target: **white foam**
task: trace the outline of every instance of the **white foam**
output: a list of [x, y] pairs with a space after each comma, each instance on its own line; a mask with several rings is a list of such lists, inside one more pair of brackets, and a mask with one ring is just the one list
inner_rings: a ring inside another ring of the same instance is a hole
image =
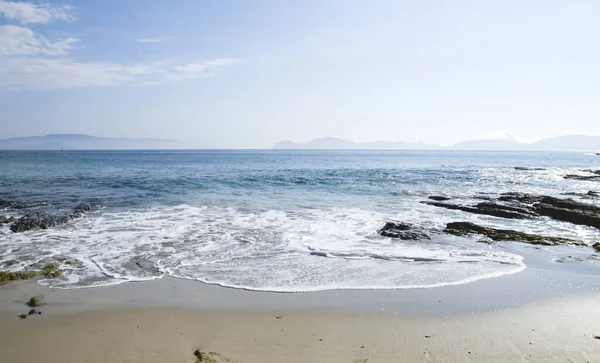
[[[34, 253], [47, 259], [65, 257], [79, 261], [76, 265], [68, 266], [64, 279], [42, 280], [42, 284], [58, 288], [90, 287], [153, 279], [168, 275], [243, 289], [289, 292], [334, 289], [398, 289], [431, 287], [456, 284], [518, 272], [525, 268], [521, 256], [495, 250], [489, 246], [464, 239], [440, 234], [424, 241], [399, 241], [379, 236], [376, 232], [389, 218], [391, 214], [354, 208], [299, 209], [292, 211], [270, 210], [250, 211], [232, 207], [196, 207], [184, 205], [124, 212], [98, 211], [60, 228], [14, 234], [0, 233], [0, 246], [8, 252], [6, 259], [18, 258]], [[436, 228], [444, 226], [445, 217], [435, 220], [424, 219], [430, 206], [399, 203], [394, 218]]]

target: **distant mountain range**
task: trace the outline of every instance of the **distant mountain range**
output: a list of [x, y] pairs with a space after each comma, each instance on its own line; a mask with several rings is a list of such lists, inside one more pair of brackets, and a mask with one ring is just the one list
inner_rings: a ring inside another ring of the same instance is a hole
[[118, 138], [96, 137], [83, 134], [50, 134], [52, 135], [15, 138], [4, 139], [0, 139], [0, 150], [101, 150], [162, 149], [181, 149], [185, 146], [176, 140], [160, 139], [140, 139]]
[[496, 139], [485, 139], [467, 140], [450, 147], [443, 147], [435, 144], [399, 142], [391, 142], [383, 141], [364, 143], [357, 143], [350, 140], [331, 137], [316, 139], [310, 141], [306, 143], [297, 143], [289, 141], [283, 141], [274, 145], [272, 149], [345, 149], [350, 150], [354, 149], [367, 150], [512, 150], [565, 151], [596, 151], [600, 150], [600, 136], [594, 136], [572, 135], [543, 139], [531, 144], [523, 143], [519, 142], [506, 133], [502, 138]]

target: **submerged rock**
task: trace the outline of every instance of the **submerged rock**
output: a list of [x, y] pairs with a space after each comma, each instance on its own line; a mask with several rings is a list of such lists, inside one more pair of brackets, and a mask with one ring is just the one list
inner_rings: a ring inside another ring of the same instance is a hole
[[62, 276], [63, 272], [63, 270], [59, 269], [60, 265], [57, 263], [51, 263], [46, 265], [42, 268], [41, 273], [44, 277], [49, 278], [56, 278]]
[[89, 211], [94, 207], [100, 205], [100, 202], [94, 201], [79, 203], [70, 213], [58, 215], [45, 212], [32, 212], [20, 218], [11, 226], [11, 230], [15, 233], [36, 229], [45, 229], [64, 224], [73, 219], [81, 217], [84, 214]]
[[564, 179], [578, 180], [585, 181], [600, 181], [600, 175], [583, 175], [569, 174], [564, 176]]
[[14, 209], [19, 209], [23, 208], [23, 205], [17, 202], [0, 199], [0, 209], [9, 209], [7, 208]]
[[515, 170], [524, 171], [542, 171], [546, 170], [545, 168], [533, 167], [514, 167]]
[[446, 201], [451, 199], [453, 198], [442, 196], [430, 196], [427, 198], [436, 201]]
[[503, 218], [516, 219], [525, 219], [537, 216], [537, 214], [527, 209], [507, 206], [502, 205], [489, 202], [480, 203], [474, 206], [465, 206], [447, 203], [423, 201], [422, 203], [438, 207], [454, 210], [459, 210], [471, 213], [494, 216]]
[[0, 216], [0, 225], [3, 224], [7, 223], [11, 223], [17, 220], [15, 219], [17, 218], [10, 216], [12, 217], [8, 217], [1, 215]]
[[429, 235], [422, 231], [414, 230], [414, 227], [411, 225], [403, 223], [399, 223], [387, 222], [385, 226], [377, 232], [382, 236], [401, 239], [406, 240], [411, 240], [430, 239]]
[[445, 230], [446, 233], [458, 236], [466, 236], [472, 234], [478, 234], [483, 235], [495, 241], [511, 241], [520, 242], [537, 245], [544, 245], [548, 246], [568, 244], [571, 245], [585, 246], [584, 243], [572, 239], [556, 237], [548, 237], [511, 230], [498, 229], [480, 226], [470, 222], [455, 222], [451, 223], [448, 223]]
[[582, 193], [572, 192], [562, 193], [562, 195], [575, 196], [577, 196], [586, 199], [592, 199], [600, 197], [600, 194], [597, 192], [593, 191], [589, 191], [586, 193]]

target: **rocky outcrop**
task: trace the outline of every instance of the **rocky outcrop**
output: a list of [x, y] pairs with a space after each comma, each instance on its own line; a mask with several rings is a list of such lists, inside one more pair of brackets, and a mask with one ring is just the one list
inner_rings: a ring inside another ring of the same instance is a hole
[[379, 234], [386, 237], [396, 238], [404, 240], [415, 240], [430, 239], [429, 235], [424, 232], [420, 230], [416, 229], [411, 225], [403, 223], [399, 223], [387, 222], [383, 228], [378, 231]]
[[26, 215], [18, 219], [11, 227], [11, 231], [16, 233], [36, 229], [47, 229], [51, 227], [66, 223], [70, 220], [69, 215], [55, 215], [45, 212], [34, 212]]
[[17, 233], [35, 229], [45, 229], [64, 224], [73, 219], [81, 217], [84, 214], [89, 211], [94, 207], [99, 205], [99, 202], [95, 201], [84, 202], [74, 207], [70, 213], [58, 215], [46, 212], [34, 212], [27, 214], [19, 219], [11, 225], [11, 231]]
[[600, 229], [600, 207], [590, 204], [578, 202], [571, 199], [563, 199], [545, 196], [538, 203], [534, 204], [533, 209], [540, 215], [549, 217], [557, 220], [580, 225], [584, 225], [594, 227]]
[[600, 170], [599, 170], [586, 169], [582, 171], [590, 173], [594, 174], [599, 175], [600, 175]]
[[503, 218], [516, 219], [525, 219], [537, 216], [537, 214], [525, 208], [512, 207], [489, 202], [483, 202], [473, 206], [465, 206], [446, 203], [424, 201], [420, 203], [453, 210], [459, 210], [471, 213], [494, 216]]
[[521, 242], [536, 245], [544, 245], [549, 246], [569, 244], [569, 245], [586, 246], [582, 242], [566, 238], [540, 236], [535, 234], [530, 234], [518, 231], [510, 230], [498, 229], [480, 226], [470, 222], [455, 222], [451, 223], [448, 223], [445, 230], [446, 233], [458, 236], [465, 236], [473, 234], [477, 234], [485, 236], [494, 241], [508, 241]]
[[525, 193], [515, 192], [510, 192], [508, 193], [502, 193], [498, 199], [499, 201], [510, 202], [515, 202], [527, 204], [532, 204], [540, 201], [544, 197], [542, 196]]
[[592, 245], [592, 246], [596, 251], [600, 252], [600, 242], [597, 242]]

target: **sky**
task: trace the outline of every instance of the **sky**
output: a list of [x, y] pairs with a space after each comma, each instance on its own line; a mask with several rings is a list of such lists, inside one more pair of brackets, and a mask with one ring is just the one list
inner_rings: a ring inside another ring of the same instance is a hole
[[357, 1], [297, 0], [210, 1], [196, 0], [131, 0], [20, 2], [0, 0], [0, 138], [65, 133], [81, 133], [108, 137], [171, 138], [201, 148], [268, 148], [282, 140], [305, 142], [315, 138], [331, 136], [362, 142], [382, 140], [436, 143], [447, 146], [463, 140], [508, 134], [525, 143], [544, 138], [572, 134], [600, 135], [600, 1], [508, 0], [497, 1], [369, 0]]

